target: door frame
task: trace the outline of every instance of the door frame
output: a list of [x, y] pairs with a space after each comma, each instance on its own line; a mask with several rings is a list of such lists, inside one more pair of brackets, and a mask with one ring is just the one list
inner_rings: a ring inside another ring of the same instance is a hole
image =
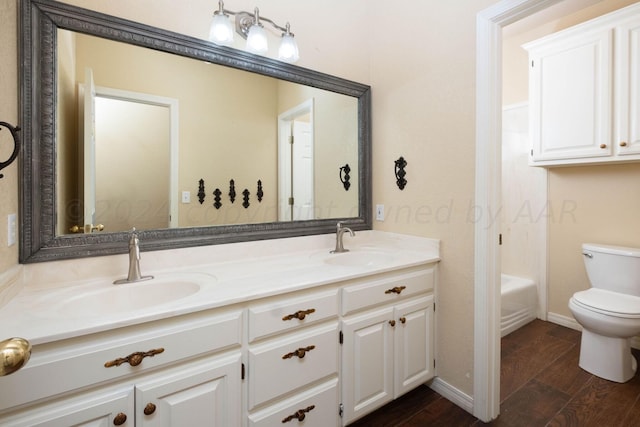
[[289, 138], [292, 131], [292, 122], [298, 117], [308, 114], [312, 140], [311, 142], [312, 150], [315, 150], [314, 103], [314, 98], [311, 98], [278, 115], [278, 221], [291, 221], [293, 218], [288, 202], [288, 195], [291, 188], [292, 175], [291, 166], [292, 159]]
[[475, 224], [474, 273], [474, 360], [473, 415], [486, 423], [499, 416], [500, 402], [500, 316], [501, 312], [500, 277], [501, 271], [498, 238], [501, 225], [492, 220], [501, 204], [502, 62], [502, 28], [563, 0], [503, 0], [498, 3], [479, 12], [476, 19], [476, 149], [475, 204], [479, 217]]

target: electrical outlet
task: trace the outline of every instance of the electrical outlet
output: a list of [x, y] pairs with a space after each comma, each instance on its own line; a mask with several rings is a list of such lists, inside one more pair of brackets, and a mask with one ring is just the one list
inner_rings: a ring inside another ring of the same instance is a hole
[[12, 246], [16, 244], [17, 234], [17, 223], [16, 214], [8, 214], [7, 231], [7, 242], [8, 246]]
[[186, 203], [184, 204], [190, 203], [190, 191], [182, 191], [182, 203]]
[[382, 204], [377, 204], [376, 207], [376, 220], [380, 221], [384, 221], [384, 205]]

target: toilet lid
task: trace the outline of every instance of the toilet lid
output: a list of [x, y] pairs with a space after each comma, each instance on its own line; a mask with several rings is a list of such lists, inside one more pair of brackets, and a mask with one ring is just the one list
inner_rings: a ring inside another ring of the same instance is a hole
[[573, 296], [574, 300], [579, 303], [601, 312], [615, 316], [640, 317], [640, 297], [610, 291], [602, 289], [592, 288], [584, 291], [576, 292]]

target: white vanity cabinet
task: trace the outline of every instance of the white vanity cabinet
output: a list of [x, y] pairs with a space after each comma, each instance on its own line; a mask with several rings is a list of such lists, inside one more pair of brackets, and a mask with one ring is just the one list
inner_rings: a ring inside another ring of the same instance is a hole
[[242, 360], [241, 356], [242, 312], [238, 311], [214, 316], [203, 314], [180, 317], [61, 341], [34, 347], [29, 364], [14, 374], [1, 378], [0, 426], [70, 426], [105, 426], [110, 425], [135, 426], [200, 425], [206, 419], [206, 425], [216, 426], [239, 425], [241, 421], [241, 382]]
[[327, 426], [340, 424], [338, 411], [339, 403], [338, 373], [339, 355], [338, 289], [333, 287], [324, 291], [304, 292], [299, 296], [291, 296], [273, 299], [251, 306], [248, 311], [249, 336], [248, 355], [248, 426], [297, 425], [303, 421], [305, 426]]
[[[434, 292], [438, 260], [438, 242], [391, 235], [387, 254], [381, 249], [371, 256], [368, 248], [347, 253], [342, 264], [335, 264], [335, 256], [326, 251], [328, 263], [315, 248], [299, 255], [292, 270], [290, 258], [276, 258], [267, 275], [233, 275], [246, 263], [214, 266], [222, 281], [201, 291], [197, 298], [129, 313], [109, 313], [100, 305], [100, 315], [31, 309], [69, 293], [69, 288], [46, 290], [43, 295], [27, 291], [0, 310], [0, 318], [15, 319], [11, 328], [31, 340], [33, 347], [30, 361], [17, 372], [0, 378], [0, 426], [164, 427], [173, 426], [251, 427], [292, 426], [321, 427], [345, 425], [434, 377]], [[378, 260], [373, 266], [360, 264], [370, 259]]]
[[529, 92], [531, 149], [530, 164], [534, 166], [552, 166], [630, 161], [640, 161], [640, 4], [636, 4], [527, 44], [523, 47], [529, 51]]
[[343, 423], [347, 424], [398, 397], [434, 377], [434, 300], [435, 266], [428, 267], [348, 286], [343, 289], [343, 340], [341, 376], [342, 384]]

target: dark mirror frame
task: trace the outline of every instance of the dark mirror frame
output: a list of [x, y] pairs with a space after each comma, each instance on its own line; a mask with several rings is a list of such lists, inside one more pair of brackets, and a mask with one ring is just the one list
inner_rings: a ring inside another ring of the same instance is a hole
[[27, 263], [123, 253], [127, 251], [128, 232], [56, 236], [56, 133], [57, 29], [61, 28], [231, 67], [358, 98], [359, 174], [357, 178], [359, 212], [357, 217], [284, 222], [150, 230], [139, 231], [142, 250], [157, 250], [331, 233], [335, 231], [336, 221], [344, 221], [354, 230], [372, 229], [371, 180], [371, 91], [369, 86], [271, 59], [224, 47], [199, 39], [50, 0], [22, 0], [21, 5], [20, 26], [20, 88], [23, 149], [20, 156], [20, 263]]

